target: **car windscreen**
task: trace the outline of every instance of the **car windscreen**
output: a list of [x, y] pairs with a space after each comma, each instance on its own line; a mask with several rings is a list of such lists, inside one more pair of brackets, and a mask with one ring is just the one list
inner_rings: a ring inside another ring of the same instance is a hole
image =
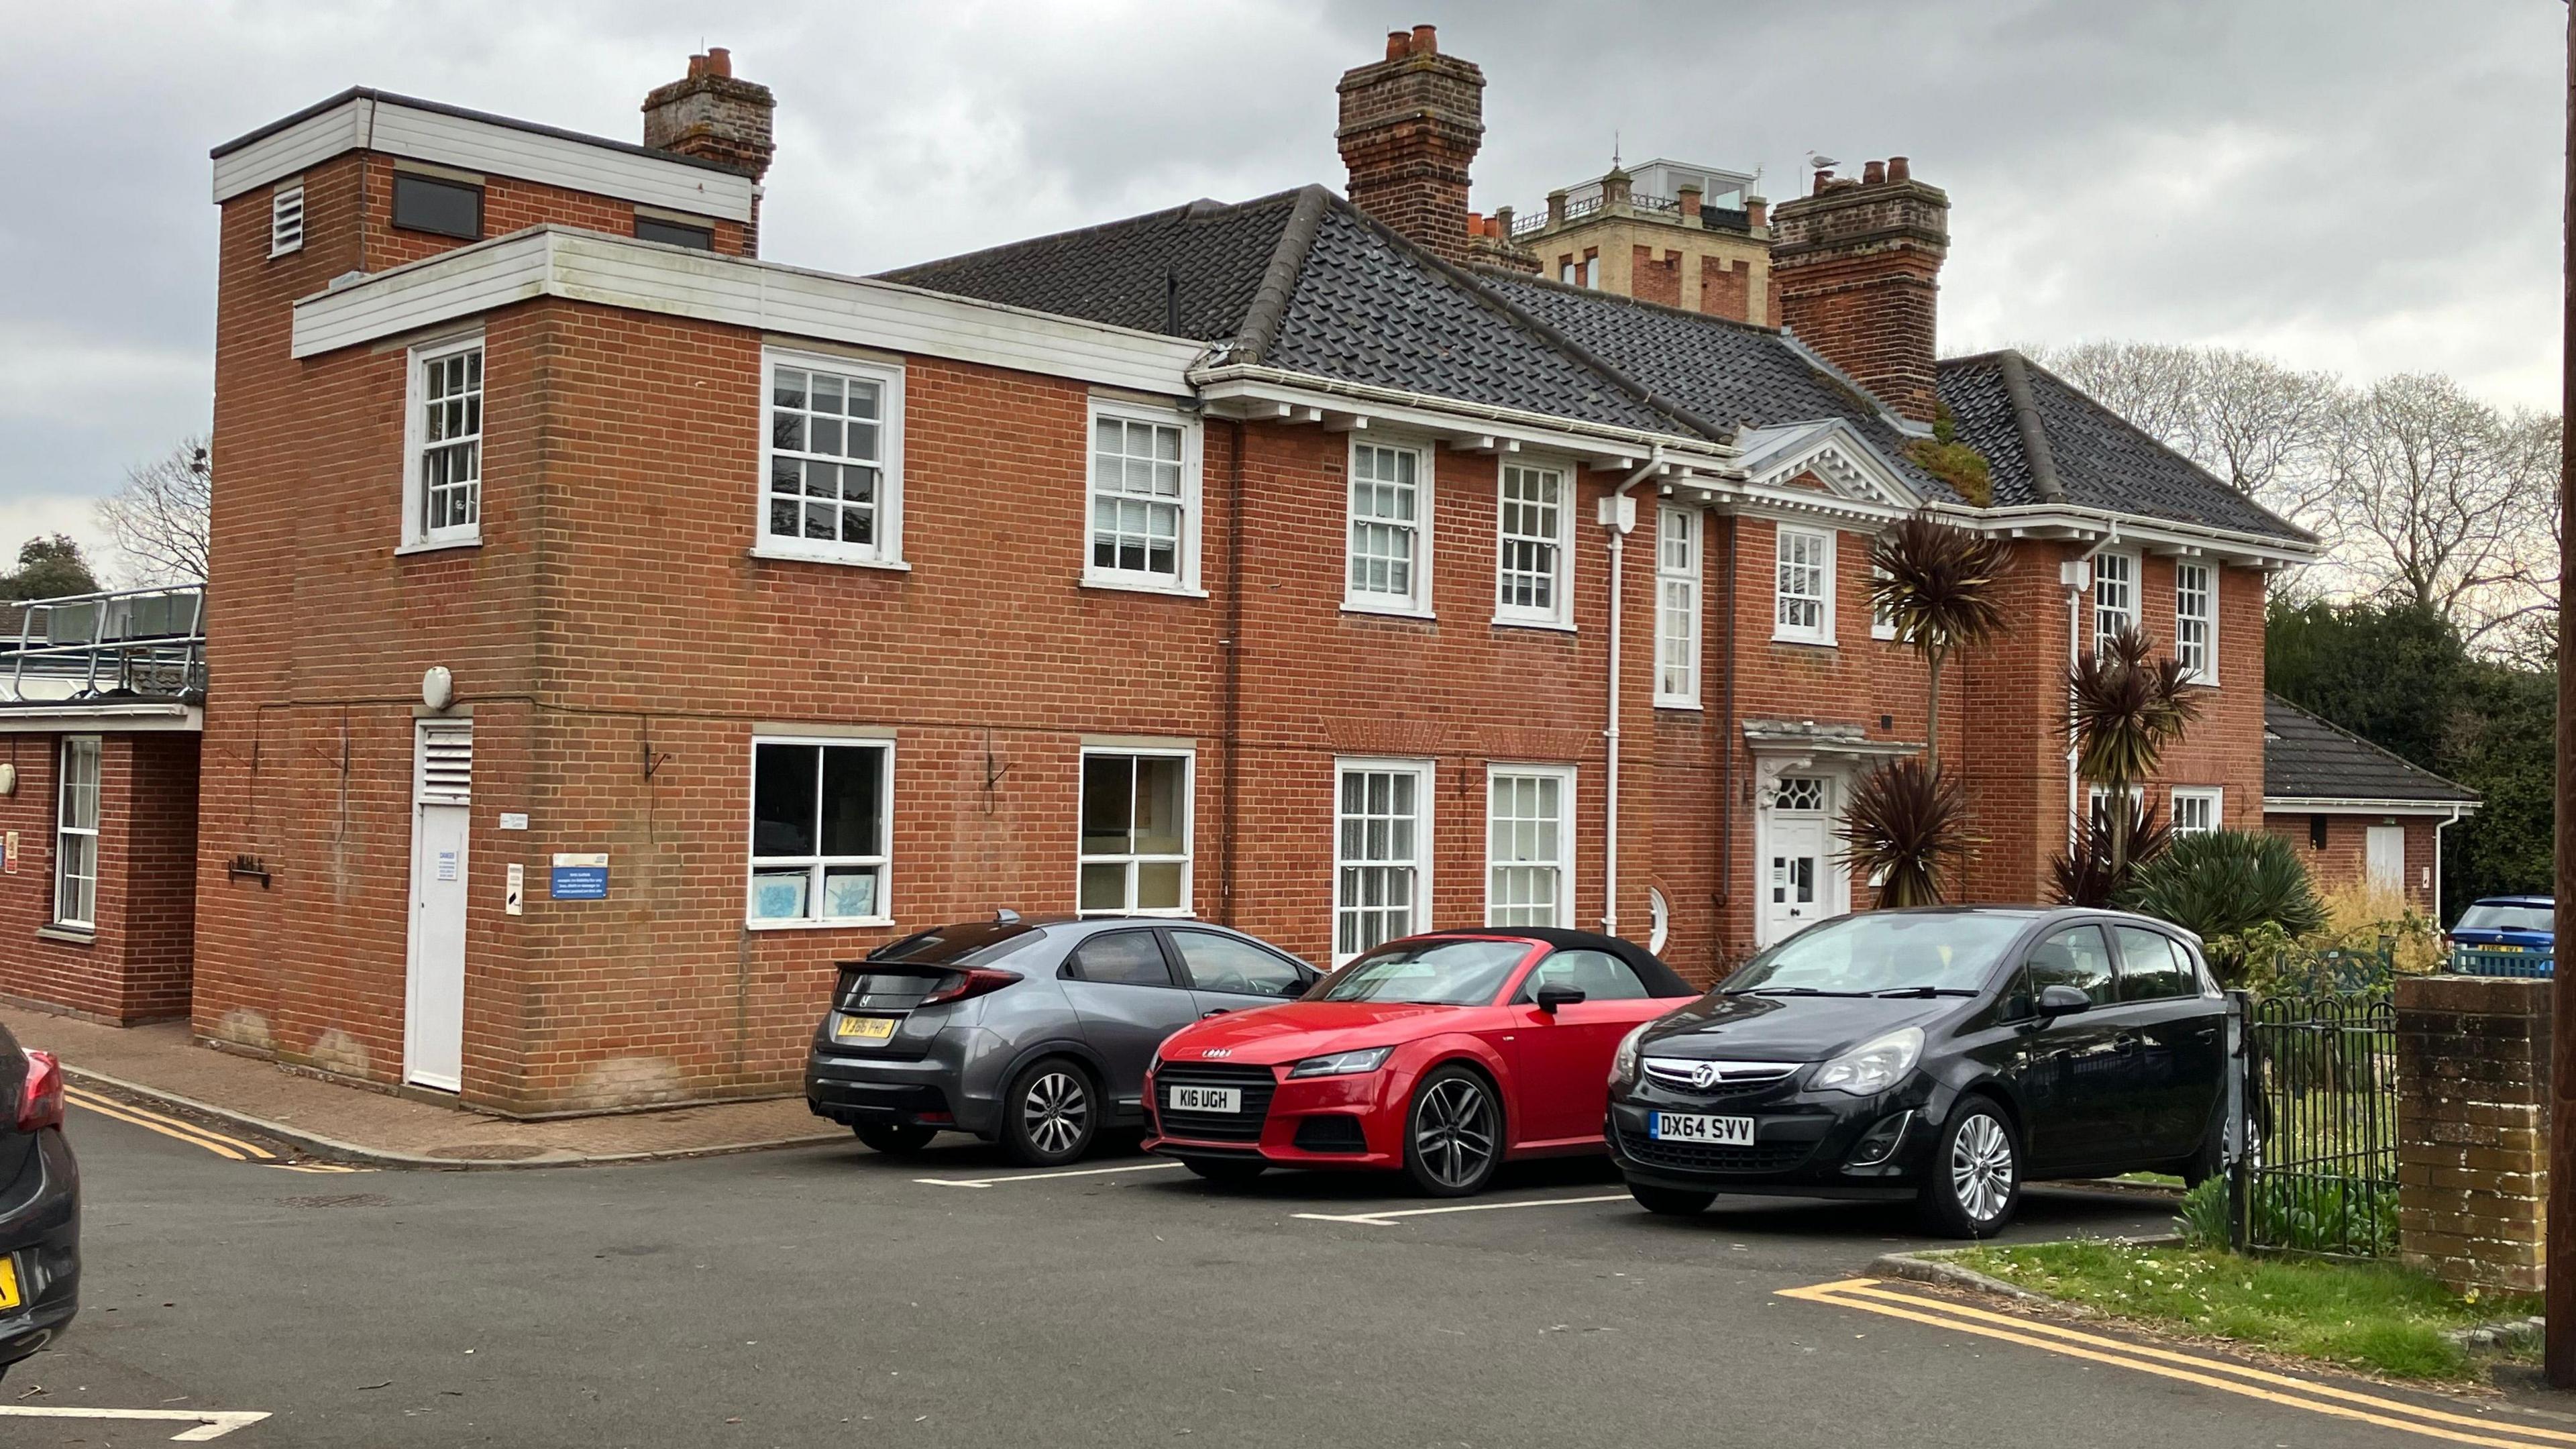
[[961, 967], [985, 964], [1013, 952], [1037, 939], [1039, 928], [1025, 921], [977, 921], [935, 928], [893, 942], [868, 955], [870, 965], [895, 964], [947, 967]]
[[1820, 924], [1761, 954], [1727, 979], [1719, 989], [1725, 993], [1760, 992], [1865, 995], [1896, 991], [1974, 992], [1982, 988], [2002, 954], [2030, 920], [2020, 915], [1883, 913], [1853, 915]]
[[1489, 1005], [1520, 962], [1530, 954], [1530, 944], [1521, 941], [1441, 940], [1390, 945], [1358, 958], [1331, 976], [1309, 1000], [1391, 1002], [1449, 1005]]
[[2528, 931], [2554, 934], [2554, 907], [2511, 903], [2478, 903], [2466, 908], [2453, 929], [2468, 930]]

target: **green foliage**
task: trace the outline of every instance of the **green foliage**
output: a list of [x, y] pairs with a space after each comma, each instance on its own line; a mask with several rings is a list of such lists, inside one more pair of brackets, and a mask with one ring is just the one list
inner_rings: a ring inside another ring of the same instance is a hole
[[2355, 1178], [2332, 1175], [2259, 1174], [2250, 1185], [2249, 1213], [2254, 1242], [2292, 1251], [2393, 1258], [2398, 1250], [2398, 1207], [2395, 1191]]
[[[2296, 848], [2287, 840], [2263, 831], [2219, 830], [2178, 838], [2158, 857], [2137, 867], [2122, 905], [2182, 926], [2210, 941], [2238, 941], [2257, 928], [2269, 926], [2289, 937], [2305, 936], [2325, 927], [2328, 914], [2313, 888]], [[2238, 971], [2229, 984], [2242, 980], [2242, 957], [2237, 958]]]
[[2445, 832], [2443, 895], [2453, 912], [2481, 896], [2551, 891], [2556, 675], [2472, 656], [2456, 631], [2436, 610], [2409, 602], [2293, 603], [2275, 599], [2266, 621], [2266, 683], [2268, 690], [2419, 765], [2480, 792], [2480, 809]]
[[31, 600], [99, 592], [100, 588], [76, 541], [64, 534], [30, 538], [19, 549], [17, 570], [0, 576], [0, 600]]
[[2184, 1194], [2176, 1221], [2177, 1230], [2188, 1247], [2225, 1251], [2230, 1245], [2229, 1216], [2229, 1178], [2223, 1174], [2207, 1178]]
[[2057, 854], [2051, 861], [2053, 898], [2058, 905], [2109, 908], [2130, 894], [2136, 870], [2158, 858], [2172, 842], [2171, 830], [2144, 799], [2121, 792], [2108, 797], [2099, 808], [2093, 810], [2072, 854]]
[[1958, 781], [1916, 756], [1886, 761], [1854, 786], [1838, 836], [1847, 843], [1842, 853], [1854, 876], [1880, 878], [1876, 906], [1882, 909], [1935, 905], [1943, 902], [1942, 876], [1962, 870], [1973, 858], [1982, 838], [1972, 832], [1965, 793]]
[[1897, 636], [1927, 663], [1927, 741], [1937, 759], [1941, 671], [1948, 656], [1959, 647], [1980, 644], [2009, 628], [1999, 593], [1998, 579], [2010, 556], [2007, 544], [1997, 536], [1971, 532], [1918, 511], [1873, 544], [1871, 596], [1874, 607], [1891, 620]]
[[1935, 437], [1928, 439], [1916, 439], [1905, 447], [1908, 457], [1927, 472], [1946, 483], [1974, 508], [1992, 507], [1993, 489], [1988, 460], [1973, 448], [1944, 436], [1942, 424], [1936, 421]]

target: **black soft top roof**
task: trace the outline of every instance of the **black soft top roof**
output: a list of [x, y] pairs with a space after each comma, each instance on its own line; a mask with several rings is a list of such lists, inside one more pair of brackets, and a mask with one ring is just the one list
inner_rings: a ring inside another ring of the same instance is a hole
[[1702, 989], [1690, 985], [1650, 951], [1627, 939], [1570, 929], [1546, 927], [1492, 927], [1442, 930], [1420, 933], [1427, 936], [1496, 937], [1541, 941], [1557, 949], [1587, 949], [1605, 952], [1630, 965], [1654, 998], [1684, 998], [1702, 995]]

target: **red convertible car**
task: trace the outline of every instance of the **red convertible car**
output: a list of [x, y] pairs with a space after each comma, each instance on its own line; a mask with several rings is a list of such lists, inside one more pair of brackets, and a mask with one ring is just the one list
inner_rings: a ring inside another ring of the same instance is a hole
[[1272, 1166], [1403, 1170], [1429, 1195], [1456, 1196], [1477, 1192], [1504, 1159], [1602, 1151], [1609, 1065], [1622, 1038], [1698, 994], [1652, 954], [1624, 940], [1561, 929], [1499, 928], [1428, 933], [1390, 942], [1356, 958], [1293, 1002], [1202, 1019], [1162, 1042], [1145, 1081], [1149, 1150], [1178, 1158], [1204, 1178], [1245, 1180]]

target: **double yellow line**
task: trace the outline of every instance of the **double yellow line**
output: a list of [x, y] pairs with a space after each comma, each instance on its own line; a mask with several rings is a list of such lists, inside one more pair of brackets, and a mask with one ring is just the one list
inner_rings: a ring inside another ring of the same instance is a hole
[[2541, 1446], [2576, 1446], [2575, 1433], [2466, 1415], [2272, 1372], [2218, 1358], [2157, 1348], [1924, 1295], [1894, 1290], [1875, 1279], [1859, 1278], [1779, 1291], [1779, 1296], [1842, 1307], [2027, 1346], [2069, 1357], [2106, 1364], [2306, 1411], [2447, 1441], [2507, 1449], [2537, 1449]]
[[297, 1163], [278, 1160], [278, 1155], [248, 1141], [233, 1137], [176, 1117], [101, 1096], [84, 1088], [65, 1086], [65, 1098], [68, 1103], [202, 1149], [226, 1159], [303, 1173], [332, 1174], [359, 1172], [367, 1169], [322, 1163]]

